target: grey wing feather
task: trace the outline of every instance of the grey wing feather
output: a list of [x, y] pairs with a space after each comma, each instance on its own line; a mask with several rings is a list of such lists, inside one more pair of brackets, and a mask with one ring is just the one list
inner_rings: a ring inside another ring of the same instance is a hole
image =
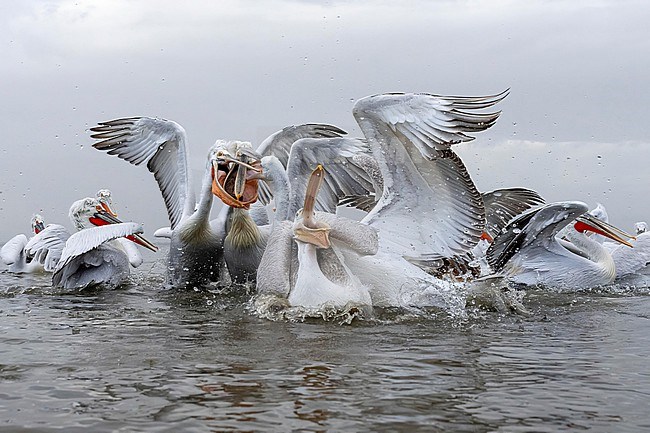
[[[285, 169], [287, 166], [292, 145], [298, 140], [304, 138], [324, 138], [339, 137], [347, 134], [345, 131], [335, 126], [327, 124], [309, 123], [308, 124], [294, 125], [286, 127], [281, 130], [274, 133], [265, 139], [257, 149], [257, 152], [263, 156], [267, 156], [272, 155], [278, 158]], [[265, 205], [270, 203], [273, 196], [269, 187], [265, 182], [260, 182], [258, 191], [259, 197], [259, 201]]]
[[586, 204], [579, 202], [559, 202], [545, 205], [541, 207], [529, 209], [511, 220], [508, 224], [494, 239], [486, 253], [487, 262], [494, 271], [500, 271], [515, 254], [524, 249], [537, 247], [549, 250], [558, 232], [573, 221], [576, 217], [588, 211]]
[[349, 196], [366, 196], [374, 193], [374, 187], [372, 181], [368, 175], [354, 160], [355, 155], [369, 153], [370, 150], [365, 140], [339, 137], [341, 138], [323, 138], [319, 139], [309, 138], [298, 140], [292, 147], [287, 167], [287, 175], [291, 184], [291, 193], [289, 215], [293, 215], [303, 205], [308, 178], [317, 165], [321, 164], [326, 172], [323, 185], [318, 195], [315, 209], [321, 211], [335, 213], [339, 201]]
[[190, 189], [190, 182], [187, 164], [186, 134], [183, 128], [177, 123], [163, 119], [144, 117], [131, 117], [102, 122], [97, 126], [90, 129], [93, 133], [91, 137], [100, 141], [92, 146], [101, 151], [105, 151], [110, 155], [114, 155], [135, 165], [139, 165], [146, 161], [148, 170], [153, 173], [161, 191], [167, 210], [172, 229], [179, 223], [184, 214], [191, 214], [194, 207], [195, 201]]
[[370, 154], [361, 153], [355, 154], [352, 158], [352, 162], [366, 173], [370, 179], [372, 183], [374, 191], [370, 194], [356, 195], [350, 195], [346, 197], [339, 202], [340, 206], [354, 207], [364, 211], [369, 212], [374, 208], [382, 194], [384, 186], [383, 178], [378, 162]]
[[140, 224], [131, 222], [126, 223], [112, 224], [85, 229], [75, 233], [67, 240], [59, 261], [56, 267], [55, 272], [61, 269], [68, 263], [75, 258], [111, 240], [130, 235], [143, 233], [144, 230]]
[[286, 127], [281, 130], [274, 133], [265, 139], [256, 150], [263, 156], [272, 155], [277, 157], [286, 169], [292, 144], [302, 138], [324, 138], [339, 137], [347, 134], [344, 130], [332, 125], [327, 124], [307, 123], [309, 124], [294, 125]]
[[492, 238], [496, 237], [511, 219], [532, 207], [541, 205], [545, 203], [543, 198], [535, 191], [524, 188], [505, 188], [487, 192], [482, 194], [484, 204], [486, 212], [486, 231]]
[[469, 134], [482, 131], [494, 125], [500, 114], [500, 111], [488, 113], [469, 111], [491, 107], [505, 98], [508, 94], [509, 90], [496, 95], [476, 97], [442, 96], [423, 93], [410, 94], [390, 93], [363, 98], [355, 103], [353, 112], [358, 121], [367, 117], [372, 117], [383, 124], [388, 125], [401, 141], [406, 140], [415, 145], [423, 156], [429, 159], [436, 157], [439, 149], [447, 149], [450, 145], [475, 139]]
[[49, 224], [46, 228], [31, 238], [25, 247], [26, 255], [41, 264], [47, 272], [51, 272], [55, 269], [61, 257], [66, 242], [71, 235], [66, 228], [57, 224]]
[[379, 235], [383, 243], [393, 253], [414, 258], [452, 257], [466, 253], [478, 242], [485, 225], [485, 211], [482, 199], [462, 162], [450, 148], [454, 144], [475, 139], [471, 134], [488, 129], [496, 122], [501, 112], [484, 113], [472, 111], [491, 107], [507, 96], [506, 91], [498, 95], [481, 97], [455, 97], [426, 94], [384, 94], [363, 98], [355, 103], [353, 113], [365, 136], [373, 147], [373, 155], [378, 162], [383, 176], [384, 191], [377, 205], [365, 220], [387, 235]]

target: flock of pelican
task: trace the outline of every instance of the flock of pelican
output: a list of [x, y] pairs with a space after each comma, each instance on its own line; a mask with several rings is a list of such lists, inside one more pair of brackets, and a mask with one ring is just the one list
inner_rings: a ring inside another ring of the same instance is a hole
[[[495, 124], [501, 111], [485, 112], [507, 96], [507, 91], [493, 96], [467, 97], [390, 93], [366, 97], [354, 103], [353, 114], [364, 136], [353, 139], [335, 125], [309, 124], [286, 127], [267, 138], [255, 149], [250, 142], [218, 140], [208, 151], [200, 191], [193, 191], [186, 132], [174, 121], [148, 117], [130, 117], [101, 122], [91, 129], [95, 149], [137, 165], [145, 165], [157, 181], [167, 210], [170, 225], [156, 231], [155, 236], [169, 238], [167, 283], [174, 288], [194, 288], [216, 283], [255, 288], [257, 302], [281, 311], [297, 307], [307, 315], [321, 315], [323, 311], [369, 310], [373, 307], [435, 307], [451, 311], [464, 308], [468, 298], [488, 299], [493, 308], [517, 310], [518, 305], [506, 296], [507, 283], [571, 290], [607, 285], [618, 281], [649, 285], [650, 236], [645, 223], [638, 223], [635, 236], [610, 225], [602, 205], [589, 212], [586, 204], [575, 201], [547, 203], [534, 191], [524, 188], [509, 188], [480, 193], [453, 147]], [[99, 284], [118, 287], [129, 276], [129, 267], [143, 263], [137, 245], [156, 251], [157, 247], [143, 237], [141, 224], [120, 222], [112, 207], [110, 192], [101, 189], [96, 196], [76, 201], [69, 210], [75, 233], [57, 224], [46, 225], [38, 214], [32, 219], [33, 237], [17, 235], [1, 248], [0, 256], [12, 272], [53, 272], [52, 285], [71, 290]], [[340, 206], [353, 206], [365, 214], [359, 221], [336, 213]], [[224, 204], [216, 216], [211, 216], [215, 197]]]

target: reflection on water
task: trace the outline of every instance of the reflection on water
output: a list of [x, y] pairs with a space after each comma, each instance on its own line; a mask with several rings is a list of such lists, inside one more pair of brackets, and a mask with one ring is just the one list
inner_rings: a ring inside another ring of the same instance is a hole
[[88, 432], [137, 431], [183, 432], [224, 431], [566, 431], [638, 431], [649, 428], [650, 378], [648, 339], [650, 296], [631, 290], [584, 293], [575, 295], [529, 292], [524, 301], [533, 314], [526, 317], [477, 312], [462, 320], [382, 310], [373, 319], [342, 325], [314, 320], [303, 323], [264, 320], [250, 313], [246, 297], [206, 292], [163, 290], [160, 272], [135, 272], [133, 284], [119, 290], [58, 293], [49, 288], [49, 277], [0, 274], [0, 431]]

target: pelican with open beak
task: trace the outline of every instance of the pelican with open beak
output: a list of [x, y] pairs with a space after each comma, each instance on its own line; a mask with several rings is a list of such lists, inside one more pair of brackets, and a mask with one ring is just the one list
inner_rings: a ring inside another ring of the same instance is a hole
[[223, 203], [233, 208], [249, 209], [251, 204], [258, 200], [258, 181], [261, 176], [260, 156], [255, 153], [250, 147], [250, 143], [235, 141], [223, 142], [223, 146], [215, 153], [212, 162], [212, 192], [223, 201]]
[[623, 245], [633, 248], [635, 246], [627, 239], [636, 240], [635, 236], [620, 229], [587, 213], [586, 213], [576, 218], [573, 228], [580, 233], [591, 232], [603, 236]]
[[53, 272], [52, 282], [53, 286], [66, 289], [81, 289], [99, 284], [114, 287], [124, 283], [130, 272], [129, 268], [130, 258], [117, 240], [123, 238], [157, 252], [157, 247], [141, 236], [143, 229], [140, 224], [130, 222], [124, 223], [105, 210], [98, 198], [89, 197], [72, 203], [69, 213], [70, 219], [78, 231], [71, 235], [64, 226], [57, 224], [51, 224], [34, 236], [25, 247], [27, 255], [35, 261], [41, 263], [46, 271]]
[[[106, 203], [102, 203], [99, 199], [99, 204], [95, 206], [95, 212], [87, 219], [93, 226], [102, 226], [112, 224], [119, 224], [124, 223], [116, 216], [117, 214]], [[148, 249], [154, 252], [158, 252], [158, 247], [139, 234], [126, 235], [125, 238], [136, 244]]]
[[616, 276], [616, 267], [612, 256], [599, 242], [587, 236], [587, 232], [596, 233], [629, 247], [632, 236], [617, 228], [587, 214], [588, 209], [585, 203], [568, 201], [549, 204], [524, 213], [512, 220], [494, 240], [487, 253], [488, 261], [493, 270], [511, 278], [514, 282], [531, 286], [540, 286], [569, 291], [602, 286], [612, 283]]

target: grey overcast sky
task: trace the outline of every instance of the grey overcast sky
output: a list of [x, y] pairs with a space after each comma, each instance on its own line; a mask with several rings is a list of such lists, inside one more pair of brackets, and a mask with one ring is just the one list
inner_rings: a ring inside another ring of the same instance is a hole
[[599, 201], [607, 207], [611, 222], [629, 230], [637, 220], [650, 220], [648, 199], [650, 154], [648, 127], [650, 115], [650, 2], [617, 0], [371, 1], [170, 1], [166, 0], [54, 1], [24, 0], [0, 2], [0, 120], [3, 133], [0, 149], [0, 242], [28, 229], [32, 213], [41, 212], [47, 221], [70, 225], [66, 214], [71, 202], [105, 188], [111, 189], [121, 217], [143, 222], [148, 233], [167, 224], [165, 208], [152, 175], [143, 167], [136, 167], [92, 149], [88, 131], [96, 122], [124, 116], [143, 115], [171, 118], [184, 126], [189, 136], [192, 170], [199, 181], [209, 147], [217, 138], [246, 140], [258, 143], [269, 134], [288, 125], [309, 122], [333, 123], [355, 135], [360, 133], [350, 112], [354, 100], [372, 94], [391, 91], [470, 95], [494, 94], [510, 87], [512, 93], [499, 106], [504, 111], [496, 125], [472, 142], [456, 147], [481, 191], [510, 186], [533, 187], [549, 201], [582, 200], [593, 206]]

